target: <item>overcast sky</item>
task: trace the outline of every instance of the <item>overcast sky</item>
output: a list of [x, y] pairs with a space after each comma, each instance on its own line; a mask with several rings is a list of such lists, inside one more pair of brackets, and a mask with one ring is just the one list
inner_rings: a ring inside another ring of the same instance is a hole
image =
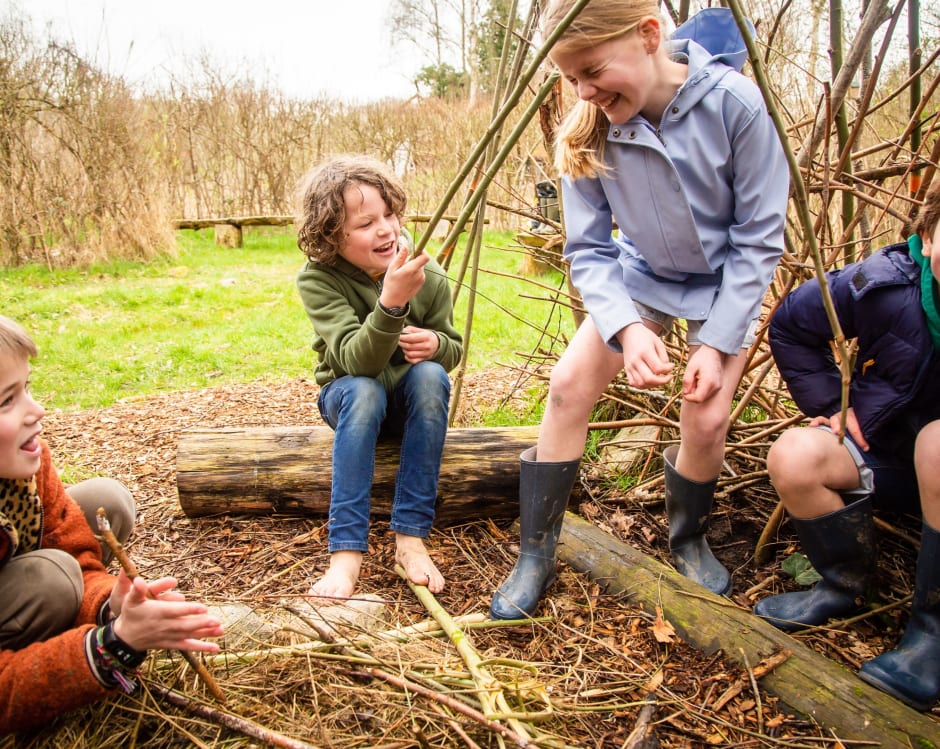
[[326, 96], [356, 103], [388, 97], [404, 98], [415, 92], [411, 81], [423, 64], [412, 47], [405, 44], [392, 46], [387, 24], [388, 0], [148, 0], [0, 0], [4, 16], [14, 9], [31, 18], [38, 39], [46, 39], [48, 28], [55, 39], [73, 41], [81, 55], [133, 83], [162, 83], [170, 73], [185, 76], [199, 56], [206, 53], [215, 66], [226, 71], [248, 71], [255, 80], [270, 82], [291, 96], [306, 97]]

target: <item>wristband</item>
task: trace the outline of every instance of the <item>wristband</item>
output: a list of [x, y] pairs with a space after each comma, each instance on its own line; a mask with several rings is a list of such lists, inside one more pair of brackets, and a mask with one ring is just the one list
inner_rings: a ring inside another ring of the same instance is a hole
[[124, 669], [137, 669], [146, 658], [147, 652], [134, 649], [115, 634], [113, 627], [113, 620], [99, 630], [99, 643]]
[[125, 670], [125, 668], [110, 651], [105, 648], [104, 643], [105, 630], [110, 629], [110, 625], [99, 627], [91, 632], [89, 645], [91, 646], [93, 662], [93, 668], [100, 682], [107, 687], [119, 686], [124, 693], [131, 694], [135, 689], [137, 684]]

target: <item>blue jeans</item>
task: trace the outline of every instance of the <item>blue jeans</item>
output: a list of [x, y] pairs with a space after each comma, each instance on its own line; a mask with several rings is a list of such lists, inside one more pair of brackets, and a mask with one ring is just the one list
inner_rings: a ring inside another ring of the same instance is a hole
[[329, 515], [329, 553], [344, 550], [367, 551], [370, 508], [376, 444], [380, 437], [401, 437], [401, 447], [390, 526], [394, 532], [425, 538], [429, 535], [433, 523], [441, 461], [447, 429], [450, 382], [445, 369], [435, 362], [424, 361], [412, 366], [389, 398], [381, 381], [371, 377], [343, 376], [325, 385], [319, 395], [318, 406], [324, 421], [334, 430], [331, 497]]

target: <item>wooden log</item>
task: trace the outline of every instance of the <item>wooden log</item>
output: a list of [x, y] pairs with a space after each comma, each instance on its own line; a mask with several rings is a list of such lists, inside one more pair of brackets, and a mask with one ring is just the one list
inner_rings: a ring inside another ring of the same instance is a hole
[[[177, 454], [177, 489], [181, 509], [190, 517], [231, 513], [253, 515], [276, 513], [326, 516], [329, 510], [333, 431], [325, 426], [190, 429], [180, 433]], [[449, 429], [445, 444], [440, 477], [436, 523], [447, 524], [481, 518], [515, 518], [518, 514], [519, 454], [537, 442], [538, 426], [522, 427]], [[398, 441], [381, 441], [377, 446], [372, 497], [372, 515], [389, 517], [399, 456]]]
[[860, 680], [853, 672], [816, 652], [746, 610], [683, 577], [669, 567], [622, 542], [571, 512], [566, 514], [560, 540], [559, 557], [575, 569], [600, 582], [611, 594], [629, 593], [631, 600], [654, 615], [657, 604], [682, 640], [710, 654], [720, 649], [731, 660], [754, 668], [761, 660], [785, 649], [793, 654], [761, 679], [762, 686], [791, 709], [812, 718], [840, 739], [865, 740], [883, 748], [938, 747], [940, 724]]

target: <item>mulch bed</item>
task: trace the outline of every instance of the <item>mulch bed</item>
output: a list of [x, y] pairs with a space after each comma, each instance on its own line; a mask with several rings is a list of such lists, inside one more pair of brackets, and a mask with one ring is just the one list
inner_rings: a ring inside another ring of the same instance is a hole
[[[529, 711], [551, 701], [553, 715], [531, 726], [548, 745], [588, 747], [834, 746], [834, 734], [779, 708], [776, 698], [752, 689], [747, 672], [718, 654], [709, 656], [663, 633], [663, 624], [560, 564], [559, 575], [534, 624], [473, 629], [468, 637], [483, 658], [524, 661], [523, 670], [493, 661], [487, 666]], [[286, 426], [319, 423], [314, 382], [272, 380], [161, 395], [88, 412], [47, 414], [44, 428], [59, 467], [75, 478], [107, 474], [128, 484], [138, 503], [138, 524], [128, 548], [141, 573], [148, 578], [174, 574], [187, 595], [213, 605], [241, 604], [263, 616], [302, 600], [311, 580], [327, 567], [325, 518], [267, 517], [187, 518], [179, 508], [175, 486], [176, 443], [181, 429], [232, 426]], [[447, 638], [412, 638], [389, 645], [376, 642], [333, 650], [331, 656], [308, 650], [310, 638], [286, 631], [283, 649], [210, 665], [228, 700], [225, 711], [310, 745], [328, 747], [499, 747], [497, 733], [443, 700], [417, 694], [370, 671], [431, 685], [431, 692], [462, 699], [471, 687], [464, 663]], [[212, 700], [180, 657], [152, 659], [138, 692], [57, 719], [48, 726], [0, 744], [35, 747], [99, 747], [258, 746], [261, 740], [175, 705], [158, 693], [166, 687], [212, 707]], [[435, 529], [429, 545], [449, 584], [437, 600], [452, 617], [485, 615], [494, 588], [513, 566], [517, 542], [509, 525], [484, 521]], [[762, 566], [752, 564], [752, 546], [777, 500], [766, 482], [721, 498], [711, 534], [716, 553], [735, 573], [735, 601], [750, 606], [759, 595], [787, 587], [777, 559]], [[636, 498], [586, 469], [578, 497], [581, 514], [646, 553], [668, 561], [662, 499], [654, 490]], [[385, 627], [429, 621], [428, 610], [394, 571], [394, 547], [386, 522], [374, 522], [359, 591], [380, 596], [386, 602]], [[907, 617], [903, 608], [839, 631], [819, 631], [802, 636], [806, 643], [853, 669], [897, 640], [897, 616]], [[482, 411], [504, 401], [510, 409], [521, 392], [518, 373], [502, 369], [476, 373], [464, 382], [458, 423], [471, 425]], [[902, 535], [885, 532], [880, 588], [888, 599], [909, 591], [917, 526], [909, 519], [896, 525]], [[779, 534], [781, 552], [795, 541], [786, 523]], [[733, 697], [722, 697], [743, 679], [748, 686]], [[361, 637], [355, 624], [340, 636]], [[632, 732], [647, 725], [646, 738]]]

